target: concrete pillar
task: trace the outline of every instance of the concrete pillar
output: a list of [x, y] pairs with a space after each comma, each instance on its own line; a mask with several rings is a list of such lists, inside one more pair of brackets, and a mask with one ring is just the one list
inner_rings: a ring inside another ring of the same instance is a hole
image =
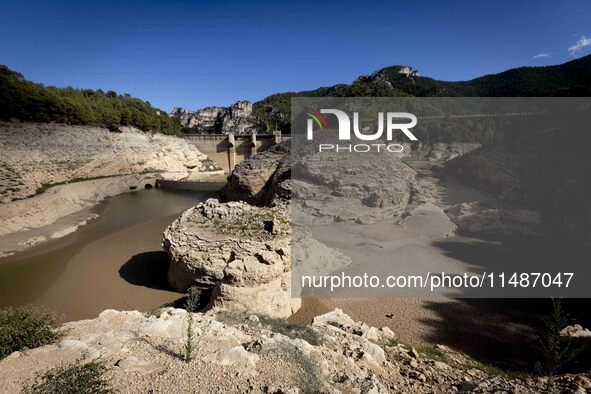
[[273, 132], [275, 143], [277, 143], [281, 142], [281, 130], [275, 130]]
[[258, 139], [256, 137], [256, 132], [253, 132], [251, 136], [251, 156], [255, 155], [258, 151], [260, 146], [261, 146], [261, 142], [256, 140]]
[[229, 172], [232, 172], [236, 164], [236, 151], [235, 138], [233, 133], [229, 133], [228, 135], [228, 139], [229, 147], [228, 145], [229, 165]]

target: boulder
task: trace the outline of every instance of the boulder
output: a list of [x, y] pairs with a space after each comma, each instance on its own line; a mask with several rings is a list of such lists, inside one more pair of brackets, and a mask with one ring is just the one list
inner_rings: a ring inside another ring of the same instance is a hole
[[404, 227], [422, 237], [429, 239], [434, 239], [448, 237], [453, 235], [457, 227], [440, 207], [432, 203], [426, 203], [418, 205], [399, 223]]
[[210, 199], [185, 212], [164, 231], [163, 246], [169, 255], [171, 260], [168, 275], [169, 285], [180, 291], [185, 291], [192, 286], [213, 290], [210, 306], [238, 310], [247, 310], [276, 317], [287, 317], [299, 308], [299, 301], [291, 299], [290, 273], [291, 265], [291, 228], [289, 224], [289, 211], [285, 205], [271, 208], [254, 206], [241, 202], [221, 203], [214, 199]]
[[575, 325], [570, 325], [566, 327], [560, 331], [560, 335], [564, 337], [587, 338], [591, 338], [591, 332], [590, 330], [583, 327], [579, 324], [573, 324]]
[[211, 354], [206, 357], [207, 360], [220, 365], [231, 365], [236, 367], [240, 367], [247, 370], [254, 369], [259, 358], [258, 355], [247, 351], [241, 346], [234, 346], [236, 347], [220, 349]]
[[267, 150], [254, 156], [248, 160], [244, 161], [237, 165], [232, 173], [228, 178], [228, 182], [220, 192], [220, 196], [223, 201], [243, 201], [255, 205], [269, 205], [276, 199], [288, 200], [290, 196], [290, 184], [291, 170], [290, 163], [291, 141], [287, 140], [273, 146]]

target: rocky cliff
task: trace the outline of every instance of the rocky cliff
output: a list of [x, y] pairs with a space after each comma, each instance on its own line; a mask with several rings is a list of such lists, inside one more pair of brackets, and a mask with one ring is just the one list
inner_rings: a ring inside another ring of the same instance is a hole
[[239, 101], [228, 107], [223, 107], [213, 106], [193, 111], [182, 108], [174, 108], [170, 115], [179, 119], [183, 127], [189, 128], [199, 133], [213, 133], [226, 134], [231, 132], [235, 134], [251, 134], [255, 132], [261, 133], [266, 131], [266, 127], [262, 121], [257, 117], [253, 111], [253, 104], [247, 101]]
[[106, 197], [154, 184], [156, 178], [179, 179], [187, 176], [221, 172], [218, 166], [193, 146], [181, 138], [142, 132], [132, 128], [121, 127], [122, 132], [111, 132], [99, 127], [9, 122], [1, 122], [0, 127], [0, 231], [0, 256], [10, 254], [51, 238], [57, 238], [68, 234], [97, 215], [88, 210]]
[[193, 145], [187, 143], [182, 138], [143, 132], [133, 128], [121, 127], [123, 133], [110, 132], [106, 129], [97, 127], [54, 124], [8, 122], [0, 122], [0, 203], [32, 196], [44, 185], [58, 184], [69, 181], [136, 173], [157, 172], [175, 172], [184, 173], [213, 171], [219, 168]]

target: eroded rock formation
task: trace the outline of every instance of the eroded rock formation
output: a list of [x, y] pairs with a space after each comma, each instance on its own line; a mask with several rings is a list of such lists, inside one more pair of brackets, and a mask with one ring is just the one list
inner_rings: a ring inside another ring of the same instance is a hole
[[290, 198], [291, 170], [291, 140], [286, 140], [255, 156], [250, 160], [244, 161], [237, 165], [232, 173], [228, 178], [228, 182], [219, 193], [223, 201], [244, 201], [250, 204], [259, 205], [270, 205], [275, 198], [286, 200]]
[[225, 307], [235, 310], [247, 310], [277, 317], [287, 317], [300, 307], [300, 300], [292, 300], [290, 280], [291, 250], [291, 231], [288, 207], [284, 204], [270, 208], [253, 206], [242, 202], [221, 203], [213, 198], [185, 212], [164, 231], [163, 246], [170, 256], [171, 260], [168, 276], [168, 280], [171, 286], [180, 291], [185, 291], [190, 287], [195, 285], [204, 289], [213, 289], [210, 306], [215, 307]]
[[31, 196], [44, 185], [101, 177], [152, 172], [176, 172], [186, 174], [195, 172], [212, 171], [220, 168], [192, 145], [180, 138], [158, 134], [146, 133], [133, 128], [121, 127], [122, 133], [115, 133], [99, 127], [11, 122], [0, 122], [0, 145], [2, 152], [0, 159], [0, 203]]
[[234, 170], [221, 194], [222, 198], [229, 202], [221, 202], [211, 199], [187, 211], [164, 231], [163, 247], [171, 257], [168, 280], [172, 287], [184, 292], [193, 285], [212, 290], [210, 306], [215, 308], [224, 307], [234, 310], [248, 310], [276, 317], [288, 317], [300, 307], [300, 300], [291, 296], [291, 223], [289, 198], [290, 142], [286, 141], [239, 164]]
[[226, 134], [231, 132], [235, 134], [251, 134], [255, 132], [261, 133], [266, 131], [266, 127], [253, 111], [253, 105], [248, 101], [239, 101], [228, 107], [213, 106], [193, 111], [182, 108], [174, 108], [170, 115], [178, 118], [184, 127], [191, 128], [197, 132]]

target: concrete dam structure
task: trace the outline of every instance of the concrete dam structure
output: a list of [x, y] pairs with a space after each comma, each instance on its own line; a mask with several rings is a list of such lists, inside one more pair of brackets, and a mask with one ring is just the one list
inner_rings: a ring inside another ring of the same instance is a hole
[[231, 133], [226, 135], [214, 134], [188, 134], [183, 137], [198, 148], [201, 152], [205, 154], [228, 173], [233, 170], [235, 165], [281, 141], [286, 138], [281, 136], [280, 132], [275, 132], [271, 135], [267, 134], [263, 135], [251, 134], [253, 135], [235, 135]]

